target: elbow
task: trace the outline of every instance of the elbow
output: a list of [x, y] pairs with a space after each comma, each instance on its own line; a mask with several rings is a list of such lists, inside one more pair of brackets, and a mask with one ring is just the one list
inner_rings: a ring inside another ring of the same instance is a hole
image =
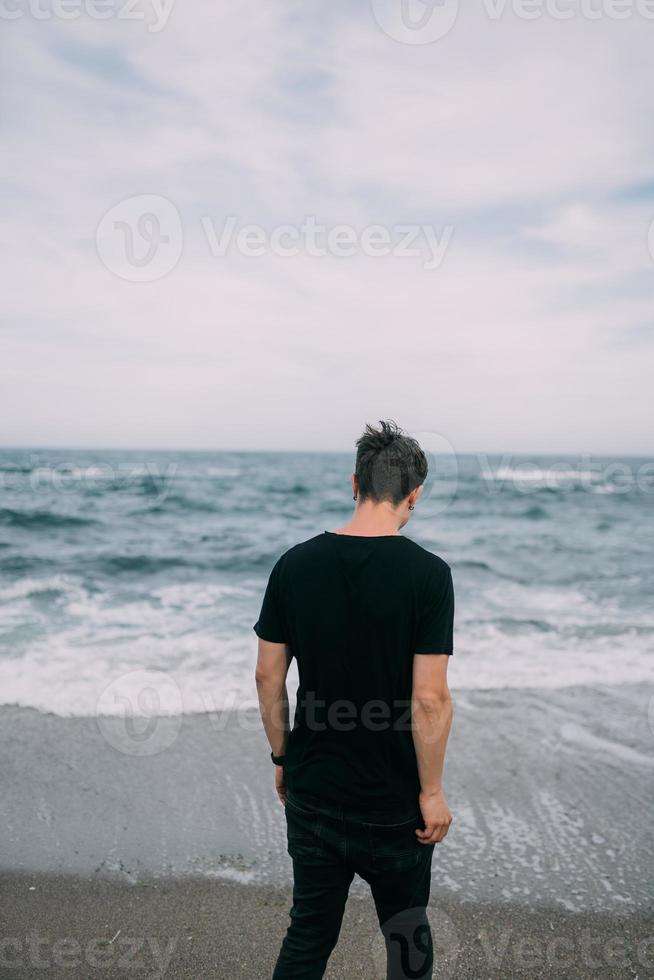
[[453, 714], [453, 703], [449, 689], [446, 688], [437, 692], [419, 693], [414, 693], [412, 699], [416, 708], [427, 714], [440, 716], [446, 713]]
[[277, 674], [272, 673], [269, 671], [258, 670], [255, 671], [255, 682], [257, 689], [262, 690], [267, 690], [277, 689], [284, 685], [284, 680]]

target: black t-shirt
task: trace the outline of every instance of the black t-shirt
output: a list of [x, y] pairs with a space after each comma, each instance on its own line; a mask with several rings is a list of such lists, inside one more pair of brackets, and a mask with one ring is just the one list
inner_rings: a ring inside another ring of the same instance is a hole
[[285, 782], [290, 791], [306, 792], [337, 805], [383, 810], [404, 805], [419, 794], [420, 784], [410, 721], [413, 655], [453, 653], [454, 594], [450, 568], [446, 562], [403, 535], [355, 536], [325, 531], [287, 550], [276, 562], [270, 574], [255, 632], [263, 639], [286, 644], [297, 661], [299, 681], [295, 714], [285, 753]]

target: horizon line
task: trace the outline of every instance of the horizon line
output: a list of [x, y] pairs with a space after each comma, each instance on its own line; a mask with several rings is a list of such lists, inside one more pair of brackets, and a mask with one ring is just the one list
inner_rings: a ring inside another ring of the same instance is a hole
[[[356, 455], [356, 447], [344, 449], [288, 448], [235, 448], [211, 447], [191, 448], [187, 447], [117, 446], [67, 445], [8, 445], [0, 444], [0, 452], [40, 452], [44, 451], [61, 452], [81, 452], [170, 453], [208, 453], [294, 454], [339, 455], [351, 454]], [[651, 458], [652, 452], [631, 452], [591, 451], [587, 450], [573, 451], [539, 450], [485, 449], [454, 451], [453, 456], [481, 456], [485, 455], [502, 456], [506, 455], [529, 456], [576, 457], [586, 456], [605, 458]], [[446, 452], [431, 452], [428, 448], [425, 452], [434, 456], [451, 456]]]

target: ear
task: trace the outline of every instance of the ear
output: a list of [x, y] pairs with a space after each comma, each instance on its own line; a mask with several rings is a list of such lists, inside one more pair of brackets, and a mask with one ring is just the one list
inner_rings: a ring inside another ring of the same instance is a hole
[[424, 484], [421, 484], [411, 492], [408, 496], [408, 500], [409, 504], [415, 504], [418, 499], [423, 488]]
[[352, 485], [353, 495], [358, 495], [358, 481], [357, 477], [355, 473], [353, 473], [351, 479], [352, 481]]

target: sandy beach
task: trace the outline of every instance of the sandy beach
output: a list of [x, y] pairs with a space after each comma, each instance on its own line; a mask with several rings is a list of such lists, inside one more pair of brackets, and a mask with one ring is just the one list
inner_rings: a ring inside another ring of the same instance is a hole
[[[47, 977], [53, 980], [104, 978], [175, 978], [181, 980], [257, 980], [270, 977], [288, 919], [290, 888], [193, 879], [145, 881], [134, 886], [105, 880], [88, 880], [59, 876], [3, 876], [0, 893], [4, 915], [5, 962], [0, 975], [14, 979]], [[520, 906], [433, 901], [429, 911], [436, 953], [435, 978], [525, 978], [641, 978], [654, 975], [654, 926], [647, 914], [570, 913], [555, 909], [530, 910]], [[352, 897], [348, 902], [340, 938], [325, 975], [326, 980], [384, 980], [384, 952], [371, 901]]]
[[[120, 977], [128, 975], [218, 978], [269, 977], [289, 917], [291, 866], [286, 850], [284, 812], [274, 793], [267, 744], [255, 710], [156, 719], [149, 731], [136, 731], [119, 718], [64, 718], [24, 708], [0, 709], [3, 840], [0, 855], [5, 960], [3, 976]], [[649, 708], [652, 691], [640, 685], [616, 688], [455, 692], [456, 717], [447, 764], [448, 795], [455, 820], [447, 840], [435, 851], [430, 916], [439, 953], [437, 977], [642, 977], [654, 974], [654, 921], [651, 914], [652, 845], [649, 831], [653, 778]], [[328, 974], [329, 978], [383, 977], [381, 941], [366, 883], [354, 878], [343, 931]], [[140, 937], [142, 967], [119, 965], [120, 942]], [[35, 931], [43, 941], [35, 953], [29, 937]], [[95, 966], [96, 942], [106, 959]]]

